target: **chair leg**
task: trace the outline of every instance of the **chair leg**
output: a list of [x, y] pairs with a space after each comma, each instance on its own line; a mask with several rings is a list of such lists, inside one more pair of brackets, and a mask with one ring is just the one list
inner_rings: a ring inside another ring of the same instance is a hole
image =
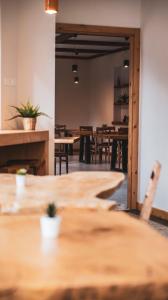
[[62, 159], [60, 155], [59, 160], [59, 175], [61, 175], [61, 167]]
[[56, 176], [56, 156], [54, 159], [54, 173]]
[[66, 171], [67, 175], [69, 171], [68, 168], [69, 170], [68, 165], [68, 156], [67, 154], [66, 161]]

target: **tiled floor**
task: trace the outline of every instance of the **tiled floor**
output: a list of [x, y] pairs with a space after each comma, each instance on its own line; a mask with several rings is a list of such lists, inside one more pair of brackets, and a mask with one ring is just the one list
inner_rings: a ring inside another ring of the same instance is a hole
[[[69, 159], [69, 173], [77, 171], [110, 171], [109, 165], [108, 163], [96, 164], [90, 164], [80, 163], [78, 159], [78, 156], [74, 155], [76, 156], [70, 156]], [[127, 177], [120, 188], [108, 199], [115, 200], [118, 204], [118, 208], [124, 211], [127, 207], [127, 185], [128, 187], [127, 181]], [[163, 236], [168, 237], [168, 222], [160, 222], [160, 220], [154, 220], [150, 221], [150, 225], [155, 229], [160, 232]], [[62, 174], [66, 173], [64, 164], [62, 164]], [[133, 216], [138, 217], [135, 213], [131, 213]], [[57, 166], [57, 171], [58, 169], [58, 164]]]

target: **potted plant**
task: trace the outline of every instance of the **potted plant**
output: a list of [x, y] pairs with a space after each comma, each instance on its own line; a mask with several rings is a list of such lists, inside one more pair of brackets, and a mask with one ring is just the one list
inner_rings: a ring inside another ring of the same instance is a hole
[[21, 188], [25, 187], [26, 183], [26, 178], [27, 170], [25, 169], [19, 169], [16, 173], [16, 185], [17, 187]]
[[21, 104], [21, 106], [20, 107], [14, 106], [10, 106], [16, 110], [17, 114], [8, 120], [12, 120], [18, 118], [22, 118], [23, 120], [23, 126], [24, 130], [35, 130], [36, 126], [37, 117], [42, 116], [47, 116], [48, 118], [48, 115], [42, 112], [40, 112], [40, 107], [38, 106], [33, 106], [29, 101], [25, 104]]
[[46, 210], [46, 215], [41, 217], [40, 221], [41, 229], [42, 236], [45, 238], [54, 238], [58, 237], [59, 233], [59, 230], [61, 221], [61, 217], [57, 215], [57, 209], [55, 204], [53, 203], [49, 203]]

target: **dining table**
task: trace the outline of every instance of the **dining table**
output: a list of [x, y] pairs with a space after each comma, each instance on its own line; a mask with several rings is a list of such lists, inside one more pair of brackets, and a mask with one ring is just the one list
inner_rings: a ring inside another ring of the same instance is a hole
[[67, 207], [57, 211], [62, 219], [60, 234], [57, 239], [43, 239], [40, 232], [40, 218], [41, 214], [37, 211], [27, 210], [11, 214], [9, 213], [1, 213], [0, 220], [0, 299], [8, 300], [55, 300], [77, 300], [81, 299], [94, 300], [105, 300], [109, 299], [120, 300], [168, 300], [168, 241], [157, 232], [145, 223], [123, 212], [111, 211], [103, 209], [95, 210], [90, 207], [79, 208], [75, 207]]
[[112, 148], [111, 157], [110, 170], [114, 171], [115, 169], [116, 171], [117, 150], [117, 143], [121, 141], [122, 154], [123, 152], [122, 159], [122, 168], [123, 172], [127, 172], [128, 156], [128, 133], [119, 132], [117, 131], [106, 133], [97, 133], [96, 131], [84, 130], [84, 131], [77, 129], [66, 129], [66, 134], [77, 135], [79, 135], [81, 140], [79, 160], [80, 162], [84, 162], [88, 164], [92, 163], [91, 162], [91, 149], [92, 139], [102, 138], [103, 139], [110, 139]]
[[[50, 300], [54, 299], [61, 300], [77, 300], [81, 299], [94, 300], [105, 300], [109, 299], [122, 300], [134, 299], [139, 300], [167, 300], [168, 296], [168, 241], [146, 223], [123, 212], [114, 210], [116, 203], [107, 199], [121, 184], [125, 178], [122, 173], [112, 172], [77, 172], [59, 177], [53, 176], [27, 176], [25, 189], [17, 189], [15, 182], [15, 175], [9, 174], [0, 174], [0, 299], [7, 300]], [[60, 236], [56, 239], [46, 239], [42, 237], [40, 229], [40, 218], [44, 213], [45, 206], [52, 202], [57, 204], [57, 212], [61, 218]]]
[[79, 141], [80, 140], [80, 136], [72, 136], [70, 137], [58, 137], [54, 139], [54, 144], [59, 144], [57, 145], [64, 144], [62, 145], [69, 144], [67, 145], [72, 144], [73, 144]]

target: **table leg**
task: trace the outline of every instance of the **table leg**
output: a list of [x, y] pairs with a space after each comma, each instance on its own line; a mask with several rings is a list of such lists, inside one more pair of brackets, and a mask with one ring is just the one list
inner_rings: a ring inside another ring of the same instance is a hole
[[79, 160], [81, 162], [83, 162], [84, 146], [84, 136], [80, 136], [80, 147]]
[[112, 150], [111, 165], [111, 170], [115, 170], [116, 163], [117, 157], [117, 140], [113, 140], [112, 145]]
[[127, 140], [123, 140], [122, 143], [122, 166], [123, 172], [127, 172], [128, 166], [127, 167], [128, 163], [128, 142]]
[[88, 135], [89, 136], [85, 136], [85, 162], [88, 164], [90, 164], [91, 160], [91, 145], [90, 136]]

